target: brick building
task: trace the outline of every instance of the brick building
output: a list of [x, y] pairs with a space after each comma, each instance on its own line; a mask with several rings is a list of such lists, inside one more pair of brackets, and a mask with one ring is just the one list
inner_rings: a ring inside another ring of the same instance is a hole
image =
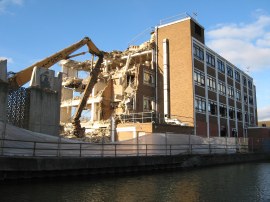
[[169, 23], [160, 25], [155, 28], [156, 44], [156, 48], [155, 56], [156, 62], [155, 66], [156, 72], [156, 111], [168, 117], [178, 117], [181, 121], [185, 122], [186, 117], [192, 117], [195, 133], [196, 135], [208, 137], [215, 136], [226, 136], [231, 137], [235, 136], [244, 137], [247, 126], [257, 126], [256, 90], [251, 77], [221, 56], [206, 46], [204, 36], [204, 29], [196, 20], [189, 16]]

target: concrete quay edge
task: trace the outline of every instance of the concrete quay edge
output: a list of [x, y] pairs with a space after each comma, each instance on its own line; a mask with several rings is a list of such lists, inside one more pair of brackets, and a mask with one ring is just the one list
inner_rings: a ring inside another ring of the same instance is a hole
[[92, 158], [94, 157], [0, 157], [0, 181], [4, 181], [18, 179], [26, 179], [37, 178], [56, 177], [90, 175], [117, 174], [134, 172], [173, 169], [187, 169], [197, 167], [201, 167], [230, 164], [235, 164], [255, 161], [270, 160], [270, 154], [260, 153], [254, 153], [250, 154], [230, 154], [186, 155], [162, 156], [152, 156], [112, 157]]

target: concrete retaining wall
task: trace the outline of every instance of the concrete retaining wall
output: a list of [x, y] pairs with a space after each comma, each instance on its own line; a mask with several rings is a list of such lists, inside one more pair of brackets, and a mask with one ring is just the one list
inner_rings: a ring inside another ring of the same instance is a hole
[[153, 170], [176, 169], [186, 169], [196, 167], [200, 167], [217, 165], [239, 163], [263, 160], [270, 160], [270, 155], [264, 154], [231, 154], [229, 155], [196, 155], [174, 156], [159, 156], [137, 157], [106, 158], [65, 158], [43, 157], [36, 158], [24, 157], [0, 157], [0, 181], [14, 179], [16, 179], [50, 177], [80, 175], [86, 175], [109, 174], [133, 172]]
[[31, 88], [30, 97], [30, 103], [29, 126], [29, 130], [42, 133], [58, 136], [59, 134], [60, 110], [61, 90], [62, 78], [62, 74], [58, 74], [56, 78], [54, 70], [49, 70], [45, 68], [39, 68], [35, 67], [33, 71], [32, 76], [30, 83], [30, 90]]
[[36, 88], [31, 88], [30, 97], [30, 104], [29, 125], [29, 130], [36, 132], [58, 136], [59, 134], [60, 111], [59, 113], [60, 106], [59, 97], [60, 96], [58, 92], [49, 92], [42, 89]]

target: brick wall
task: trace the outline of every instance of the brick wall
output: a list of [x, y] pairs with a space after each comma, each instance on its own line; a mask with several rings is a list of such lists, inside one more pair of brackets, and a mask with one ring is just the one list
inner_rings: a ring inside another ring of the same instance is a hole
[[[169, 90], [170, 110], [171, 115], [190, 117], [193, 119], [194, 115], [193, 106], [193, 86], [192, 63], [192, 58], [191, 35], [191, 20], [187, 20], [180, 22], [159, 28], [157, 34], [158, 42], [158, 66], [159, 70], [158, 85], [159, 93], [158, 97], [159, 111], [163, 114], [163, 40], [168, 38], [169, 48], [169, 52], [168, 50], [169, 58]], [[185, 118], [181, 117], [180, 120], [185, 121]], [[190, 121], [190, 119], [186, 121]]]

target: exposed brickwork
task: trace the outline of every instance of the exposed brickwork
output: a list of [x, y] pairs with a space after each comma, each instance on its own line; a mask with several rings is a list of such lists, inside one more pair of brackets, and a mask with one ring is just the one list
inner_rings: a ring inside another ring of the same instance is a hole
[[210, 137], [218, 137], [218, 124], [217, 117], [211, 116], [209, 118], [209, 129]]
[[138, 83], [136, 99], [136, 112], [141, 112], [145, 111], [143, 108], [143, 100], [144, 96], [151, 99], [155, 100], [155, 87], [153, 82], [153, 85], [145, 84], [144, 81], [144, 75], [143, 77], [144, 71], [145, 71], [152, 74], [154, 76], [155, 74], [154, 70], [151, 69], [151, 68], [144, 65], [140, 65], [139, 70], [138, 79]]
[[[157, 40], [158, 46], [158, 56], [159, 76], [158, 80], [159, 86], [159, 106], [163, 107], [163, 53], [163, 39], [168, 39], [169, 45], [169, 69], [170, 87], [169, 91], [170, 95], [170, 111], [171, 115], [179, 116], [182, 121], [186, 121], [182, 116], [193, 118], [194, 114], [193, 107], [193, 77], [191, 69], [192, 69], [192, 63], [191, 30], [191, 20], [187, 20], [177, 23], [173, 24], [169, 26], [160, 27], [158, 30]], [[160, 109], [161, 113], [163, 110], [161, 107]]]
[[212, 67], [207, 67], [207, 74], [213, 76], [211, 77], [215, 77], [216, 74], [215, 69], [211, 68]]

